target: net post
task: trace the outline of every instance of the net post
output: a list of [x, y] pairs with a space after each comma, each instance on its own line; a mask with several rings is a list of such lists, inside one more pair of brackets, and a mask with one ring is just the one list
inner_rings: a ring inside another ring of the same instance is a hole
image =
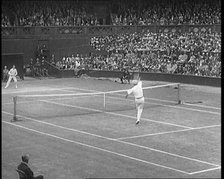
[[180, 83], [178, 83], [178, 104], [181, 104], [181, 90]]
[[16, 114], [16, 108], [17, 108], [16, 104], [17, 100], [17, 96], [14, 96], [13, 99], [13, 106], [14, 110], [13, 115], [13, 119], [10, 121], [13, 122], [18, 121]]

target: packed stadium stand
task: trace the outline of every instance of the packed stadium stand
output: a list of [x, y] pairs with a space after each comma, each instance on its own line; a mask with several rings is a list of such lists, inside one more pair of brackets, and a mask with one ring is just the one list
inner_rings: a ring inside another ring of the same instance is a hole
[[[12, 3], [9, 1], [2, 1], [2, 31], [3, 39], [9, 39], [11, 40], [29, 38], [31, 46], [39, 46], [34, 48], [29, 47], [29, 52], [23, 49], [18, 51], [24, 51], [24, 68], [29, 68], [36, 71], [36, 75], [46, 75], [49, 69], [44, 63], [61, 70], [75, 70], [73, 69], [120, 71], [125, 68], [133, 71], [163, 73], [201, 76], [216, 77], [221, 77], [221, 33], [220, 29], [221, 19], [221, 0], [198, 0], [194, 1], [188, 0], [169, 0], [168, 2], [163, 0], [149, 0], [134, 1], [121, 0], [119, 1], [56, 1], [16, 1]], [[43, 36], [46, 43], [44, 44], [47, 52], [43, 56], [42, 44], [38, 43]], [[8, 52], [12, 45], [7, 42], [8, 47], [3, 48], [3, 52]], [[61, 41], [61, 45], [56, 46], [55, 39]], [[82, 44], [73, 42], [78, 39]], [[62, 42], [62, 40], [69, 39], [71, 41]], [[37, 70], [41, 68], [44, 72]]]

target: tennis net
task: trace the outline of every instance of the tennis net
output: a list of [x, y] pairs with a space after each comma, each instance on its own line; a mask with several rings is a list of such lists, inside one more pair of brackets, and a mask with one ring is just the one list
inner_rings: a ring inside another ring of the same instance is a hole
[[[13, 119], [16, 120], [21, 116], [31, 117], [42, 120], [50, 118], [57, 118], [70, 117], [78, 115], [86, 115], [96, 113], [109, 112], [116, 111], [135, 110], [134, 96], [130, 95], [127, 100], [125, 97], [127, 90], [117, 90], [119, 91], [114, 91], [87, 93], [52, 94], [19, 95], [13, 97], [13, 107], [14, 115]], [[181, 101], [180, 96], [180, 83], [173, 83], [171, 84], [159, 85], [147, 87], [143, 87], [143, 91], [145, 99], [145, 103], [144, 108], [156, 106], [173, 105], [180, 104]]]

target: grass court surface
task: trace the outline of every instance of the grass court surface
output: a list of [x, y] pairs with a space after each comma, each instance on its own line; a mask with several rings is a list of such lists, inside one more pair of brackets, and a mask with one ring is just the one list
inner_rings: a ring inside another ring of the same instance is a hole
[[[106, 111], [102, 113], [103, 98], [98, 96], [70, 98], [33, 103], [28, 101], [17, 101], [18, 111], [18, 118], [23, 121], [9, 122], [13, 117], [13, 106], [12, 97], [17, 95], [30, 94], [72, 94], [108, 91], [127, 89], [132, 85], [116, 83], [110, 80], [100, 80], [88, 78], [76, 78], [36, 80], [25, 78], [25, 81], [19, 81], [17, 90], [12, 82], [7, 90], [3, 88], [6, 83], [2, 83], [2, 179], [14, 179], [19, 177], [14, 168], [20, 163], [22, 154], [27, 152], [30, 156], [29, 164], [35, 175], [43, 174], [45, 179], [68, 179], [103, 178], [221, 178], [221, 89], [214, 87], [198, 86], [181, 84], [181, 97], [184, 103], [179, 105], [152, 99], [156, 96], [166, 100], [173, 97], [172, 89], [158, 89], [144, 93], [146, 101], [140, 124], [135, 126], [136, 112], [134, 106], [133, 98], [117, 98], [117, 96], [110, 96]], [[143, 81], [143, 87], [165, 84], [165, 82], [157, 82]]]

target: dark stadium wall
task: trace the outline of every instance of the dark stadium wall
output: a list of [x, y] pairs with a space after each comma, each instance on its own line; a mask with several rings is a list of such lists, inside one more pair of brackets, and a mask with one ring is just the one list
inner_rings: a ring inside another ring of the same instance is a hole
[[142, 80], [159, 81], [163, 81], [177, 83], [193, 84], [198, 85], [213, 86], [220, 87], [221, 85], [221, 78], [215, 77], [208, 77], [192, 75], [175, 74], [159, 73], [140, 73], [141, 78]]
[[[184, 75], [161, 73], [152, 73], [148, 72], [146, 73], [140, 73], [140, 76], [142, 80], [153, 81], [162, 81], [176, 83], [181, 83], [198, 85], [213, 86], [217, 87], [221, 87], [221, 78], [211, 77], [206, 77], [190, 75]], [[121, 77], [122, 73], [123, 72], [115, 71], [106, 71], [100, 70], [102, 71], [94, 70], [88, 70], [90, 71], [86, 71], [87, 75], [92, 77], [96, 77], [117, 78]]]
[[[142, 80], [151, 81], [161, 81], [175, 83], [192, 84], [197, 85], [212, 86], [217, 87], [221, 87], [221, 78], [213, 77], [208, 77], [189, 75], [174, 74], [160, 73], [156, 73], [146, 72], [144, 73], [140, 73], [140, 76]], [[91, 77], [100, 78], [119, 78], [121, 77], [123, 73], [120, 71], [113, 71], [95, 70], [86, 70], [85, 73], [86, 74]], [[74, 76], [74, 71], [72, 70], [60, 70], [62, 71], [58, 71], [57, 74], [55, 74], [53, 75], [59, 78], [73, 78]], [[131, 78], [135, 77], [134, 76], [132, 72], [131, 74]]]
[[95, 50], [90, 46], [89, 41], [89, 37], [77, 37], [79, 38], [75, 37], [74, 38], [58, 39], [8, 39], [2, 39], [2, 53], [23, 53], [24, 55], [24, 64], [25, 64], [29, 63], [31, 58], [35, 59], [35, 53], [36, 55], [38, 45], [43, 45], [44, 43], [47, 47], [51, 56], [53, 53], [55, 56], [56, 61], [61, 59], [64, 56], [68, 56], [74, 54], [74, 55], [79, 54], [88, 54], [91, 52], [95, 52]]
[[70, 56], [73, 54], [75, 57], [77, 53], [78, 54], [89, 54], [89, 52], [93, 51], [92, 47], [90, 47], [89, 40], [89, 38], [75, 38], [73, 39], [53, 39], [49, 40], [49, 49], [50, 53], [55, 55], [55, 59], [57, 60], [61, 60], [62, 57], [66, 56]]
[[24, 54], [23, 59], [25, 64], [27, 60], [28, 62], [30, 58], [34, 56], [34, 49], [36, 48], [36, 44], [35, 40], [31, 39], [2, 39], [2, 53], [8, 53], [6, 54], [15, 53], [22, 53]]

